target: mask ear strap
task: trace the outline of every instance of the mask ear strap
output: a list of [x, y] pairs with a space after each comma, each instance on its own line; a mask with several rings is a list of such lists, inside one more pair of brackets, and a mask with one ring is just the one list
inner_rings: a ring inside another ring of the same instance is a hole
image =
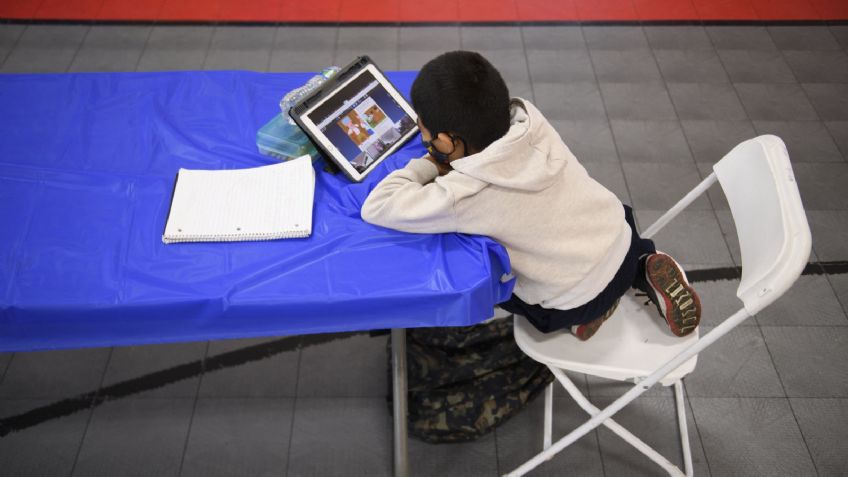
[[450, 142], [452, 146], [452, 150], [447, 153], [443, 153], [447, 156], [454, 153], [455, 152], [457, 147], [456, 142], [457, 138], [458, 139], [463, 142], [463, 146], [465, 144], [463, 139], [461, 137], [449, 134], [450, 133], [445, 133], [451, 140]]
[[453, 137], [448, 133], [436, 133], [431, 139], [429, 142], [432, 146], [436, 150], [441, 153], [441, 152], [441, 151], [437, 149], [434, 143], [435, 140], [439, 139], [439, 134], [444, 134], [448, 136], [452, 140], [451, 143], [453, 147], [453, 148], [450, 152], [446, 153], [442, 153], [443, 154], [448, 155], [453, 153], [455, 149], [455, 145], [453, 143]]
[[426, 142], [429, 148], [432, 148], [431, 154], [435, 156], [440, 155], [446, 158], [455, 151], [456, 147], [453, 136], [447, 133], [444, 133], [446, 135], [451, 138], [451, 142], [453, 149], [449, 152], [445, 153], [438, 149], [434, 143], [435, 139], [439, 139], [439, 134], [443, 134], [443, 133], [436, 133], [431, 139], [431, 140]]
[[464, 148], [467, 153], [467, 146], [464, 140], [460, 136], [452, 135], [448, 133], [443, 133], [451, 139], [452, 149], [450, 152], [445, 153], [437, 149], [435, 145], [433, 144], [433, 140], [437, 139], [440, 133], [436, 133], [436, 134], [429, 142], [430, 147], [435, 151], [429, 151], [433, 157], [437, 159], [440, 163], [447, 164], [449, 161], [448, 156], [456, 151], [457, 146], [456, 143], [457, 140], [462, 141]]
[[[457, 139], [462, 142], [464, 150], [464, 154], [467, 156], [469, 153], [467, 144], [465, 140], [460, 136], [455, 136], [454, 139]], [[456, 145], [454, 143], [454, 150], [456, 149]]]

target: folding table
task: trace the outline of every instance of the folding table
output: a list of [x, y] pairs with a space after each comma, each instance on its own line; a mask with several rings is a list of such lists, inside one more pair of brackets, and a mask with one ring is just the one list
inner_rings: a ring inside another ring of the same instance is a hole
[[[0, 352], [140, 344], [381, 329], [393, 329], [395, 414], [395, 473], [407, 473], [406, 450], [404, 328], [428, 326], [467, 326], [491, 317], [494, 305], [508, 298], [512, 290], [507, 252], [489, 238], [454, 234], [416, 235], [389, 230], [362, 222], [359, 210], [368, 193], [382, 177], [425, 151], [417, 141], [407, 144], [360, 185], [317, 168], [312, 236], [308, 238], [264, 242], [163, 244], [161, 240], [177, 169], [231, 169], [273, 164], [276, 160], [256, 152], [255, 132], [277, 113], [280, 96], [310, 79], [311, 73], [223, 72], [106, 73], [41, 75], [0, 75], [0, 276]], [[402, 92], [407, 92], [415, 75], [411, 72], [387, 74]]]

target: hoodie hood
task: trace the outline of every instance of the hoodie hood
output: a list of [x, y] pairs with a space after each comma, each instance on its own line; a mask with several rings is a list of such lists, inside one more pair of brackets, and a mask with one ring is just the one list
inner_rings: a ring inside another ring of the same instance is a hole
[[538, 191], [546, 189], [561, 177], [562, 171], [573, 157], [555, 130], [531, 103], [520, 98], [514, 98], [510, 103], [511, 125], [507, 133], [480, 152], [451, 162], [451, 166], [459, 172], [487, 183], [506, 188], [527, 191]]

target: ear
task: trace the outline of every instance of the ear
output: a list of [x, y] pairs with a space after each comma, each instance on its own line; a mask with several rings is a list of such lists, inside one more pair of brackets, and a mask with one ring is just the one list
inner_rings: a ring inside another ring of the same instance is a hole
[[447, 144], [453, 144], [453, 141], [450, 136], [446, 133], [443, 132], [438, 134], [438, 139], [442, 142], [446, 143]]

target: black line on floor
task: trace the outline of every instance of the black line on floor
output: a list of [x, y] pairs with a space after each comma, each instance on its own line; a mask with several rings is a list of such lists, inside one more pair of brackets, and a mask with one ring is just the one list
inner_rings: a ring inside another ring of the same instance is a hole
[[686, 270], [686, 276], [690, 282], [699, 282], [725, 280], [731, 280], [740, 278], [741, 274], [741, 267], [726, 267], [722, 268], [717, 268], [694, 270]]
[[[199, 376], [203, 371], [203, 360], [196, 360], [101, 388], [100, 390], [65, 399], [13, 416], [0, 420], [0, 437], [18, 431], [35, 426], [44, 422], [62, 417], [100, 405], [107, 401], [114, 400], [162, 387], [183, 380]], [[318, 344], [327, 343], [357, 335], [365, 335], [369, 332], [356, 332], [352, 333], [330, 333], [287, 337], [223, 353], [207, 358], [205, 362], [206, 372], [238, 366], [249, 362], [262, 360], [280, 353]]]
[[[146, 391], [159, 388], [179, 381], [196, 377], [204, 372], [204, 360], [197, 360], [104, 387], [96, 391], [61, 400], [14, 416], [7, 417], [0, 420], [0, 437], [100, 405], [104, 402], [123, 398]], [[206, 358], [205, 363], [205, 372], [229, 368], [255, 361], [259, 361], [284, 352], [348, 338], [357, 335], [381, 336], [386, 333], [362, 331], [364, 332], [318, 334], [287, 337], [234, 350]], [[738, 279], [741, 275], [741, 267], [723, 267], [688, 271], [687, 276], [691, 282], [701, 282]], [[843, 274], [848, 273], [848, 261], [809, 262], [801, 275]]]
[[[735, 267], [711, 268], [710, 269], [692, 270], [686, 271], [686, 275], [690, 282], [698, 282], [739, 279], [741, 276], [741, 267]], [[803, 270], [802, 275], [818, 275], [827, 274], [831, 275], [848, 273], [848, 262], [844, 261], [828, 261], [826, 262], [812, 262], [807, 264]]]

